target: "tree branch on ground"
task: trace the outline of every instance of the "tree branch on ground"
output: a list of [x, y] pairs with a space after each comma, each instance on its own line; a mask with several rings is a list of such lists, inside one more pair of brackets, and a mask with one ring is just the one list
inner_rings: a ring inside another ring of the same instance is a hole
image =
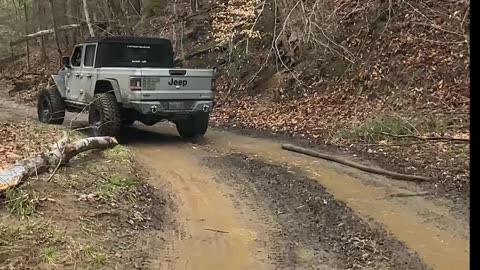
[[94, 149], [106, 149], [115, 147], [118, 143], [116, 139], [111, 137], [92, 137], [78, 140], [72, 143], [68, 137], [65, 134], [64, 137], [60, 140], [51, 148], [49, 152], [40, 154], [35, 157], [25, 159], [16, 163], [16, 164], [0, 173], [0, 191], [4, 191], [8, 189], [16, 186], [28, 179], [31, 176], [44, 173], [45, 172], [58, 164], [63, 165], [69, 162], [69, 160], [80, 153]]
[[335, 162], [354, 168], [371, 173], [383, 175], [399, 180], [419, 182], [432, 181], [432, 179], [428, 177], [422, 176], [403, 174], [385, 170], [383, 169], [371, 167], [360, 164], [338, 157], [328, 154], [321, 153], [310, 149], [304, 148], [289, 144], [282, 144], [282, 149], [303, 154], [310, 156], [319, 158]]

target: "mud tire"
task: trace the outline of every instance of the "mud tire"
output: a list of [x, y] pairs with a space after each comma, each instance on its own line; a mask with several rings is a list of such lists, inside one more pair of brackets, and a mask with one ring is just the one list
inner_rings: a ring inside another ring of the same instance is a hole
[[45, 89], [41, 90], [38, 97], [37, 106], [37, 113], [39, 121], [43, 123], [58, 125], [62, 125], [64, 121], [66, 107], [64, 102], [60, 94], [54, 86], [53, 88]]
[[117, 101], [114, 95], [106, 93], [104, 94], [98, 94], [94, 96], [94, 100], [89, 108], [89, 124], [91, 128], [93, 136], [110, 136], [114, 137], [118, 135], [120, 130], [121, 122], [121, 111], [120, 106]]

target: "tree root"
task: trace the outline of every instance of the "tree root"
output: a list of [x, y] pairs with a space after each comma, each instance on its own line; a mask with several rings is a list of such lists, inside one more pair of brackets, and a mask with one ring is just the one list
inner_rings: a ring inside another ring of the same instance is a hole
[[388, 176], [394, 179], [398, 180], [418, 182], [432, 181], [432, 179], [428, 177], [422, 176], [403, 174], [385, 170], [383, 169], [370, 167], [337, 157], [327, 154], [322, 153], [309, 149], [304, 148], [289, 144], [282, 144], [282, 149], [299, 153], [335, 162], [354, 168], [367, 172], [377, 174]]

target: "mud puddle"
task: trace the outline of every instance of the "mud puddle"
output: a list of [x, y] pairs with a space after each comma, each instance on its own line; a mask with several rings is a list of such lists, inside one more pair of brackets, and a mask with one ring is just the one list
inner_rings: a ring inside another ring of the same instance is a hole
[[197, 270], [206, 269], [270, 269], [266, 253], [266, 246], [258, 243], [267, 243], [267, 239], [260, 239], [262, 228], [255, 223], [256, 218], [249, 210], [233, 203], [229, 196], [233, 196], [228, 187], [215, 182], [215, 174], [207, 168], [200, 165], [194, 154], [195, 150], [192, 146], [182, 142], [175, 143], [176, 137], [171, 137], [171, 141], [160, 146], [146, 143], [135, 143], [129, 145], [138, 161], [151, 173], [151, 184], [160, 188], [166, 188], [175, 198], [178, 205], [177, 222], [180, 226], [177, 233], [172, 233], [166, 242], [170, 242], [167, 261], [160, 269], [193, 269]]
[[262, 159], [268, 162], [298, 169], [306, 173], [308, 177], [314, 179], [338, 200], [343, 202], [366, 220], [371, 220], [381, 225], [390, 233], [400, 241], [405, 243], [410, 250], [417, 253], [422, 260], [434, 269], [469, 269], [469, 262], [470, 254], [468, 233], [469, 229], [468, 224], [451, 216], [447, 209], [425, 198], [417, 197], [406, 199], [388, 199], [389, 194], [406, 191], [408, 187], [404, 183], [400, 183], [381, 177], [369, 174], [360, 173], [342, 166], [292, 153], [281, 150], [279, 141], [268, 140], [242, 136], [228, 132], [211, 131], [204, 146], [226, 152], [238, 152]]
[[278, 265], [285, 269], [428, 269], [421, 260], [400, 242], [392, 237], [378, 224], [368, 223], [360, 218], [342, 202], [338, 201], [314, 180], [308, 178], [302, 172], [295, 170], [289, 170], [281, 166], [269, 164], [257, 159], [238, 154], [214, 155], [207, 157], [205, 163], [210, 167], [221, 171], [224, 180], [236, 187], [237, 193], [246, 200], [253, 201], [264, 209], [271, 211], [281, 228], [271, 233], [274, 240]]
[[385, 178], [369, 174], [360, 173], [343, 166], [285, 151], [280, 148], [281, 142], [237, 135], [229, 132], [211, 131], [204, 146], [227, 152], [238, 152], [262, 159], [268, 162], [298, 169], [306, 173], [308, 177], [316, 180], [330, 193], [338, 200], [343, 202], [366, 220], [370, 219], [380, 224], [391, 234], [420, 256], [425, 263], [435, 269], [470, 269], [470, 252], [468, 235], [469, 229], [468, 225], [450, 215], [446, 209], [425, 198], [417, 197], [401, 200], [393, 200], [386, 198], [392, 193], [405, 191], [405, 185]]

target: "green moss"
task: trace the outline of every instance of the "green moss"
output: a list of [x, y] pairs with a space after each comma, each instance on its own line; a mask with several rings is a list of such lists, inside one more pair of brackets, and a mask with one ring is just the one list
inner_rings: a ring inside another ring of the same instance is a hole
[[131, 187], [136, 184], [136, 180], [135, 179], [131, 177], [127, 177], [119, 175], [112, 175], [108, 181], [102, 182], [98, 187], [98, 193], [101, 197], [108, 198], [114, 198], [118, 196], [120, 194], [126, 191]]
[[6, 205], [8, 210], [11, 214], [25, 218], [32, 215], [34, 213], [39, 202], [38, 196], [36, 192], [29, 193], [24, 190], [20, 189], [10, 189], [5, 193], [6, 199]]
[[117, 161], [124, 161], [129, 160], [130, 156], [129, 150], [126, 147], [119, 145], [111, 149], [104, 151], [104, 154], [107, 159], [109, 159]]

